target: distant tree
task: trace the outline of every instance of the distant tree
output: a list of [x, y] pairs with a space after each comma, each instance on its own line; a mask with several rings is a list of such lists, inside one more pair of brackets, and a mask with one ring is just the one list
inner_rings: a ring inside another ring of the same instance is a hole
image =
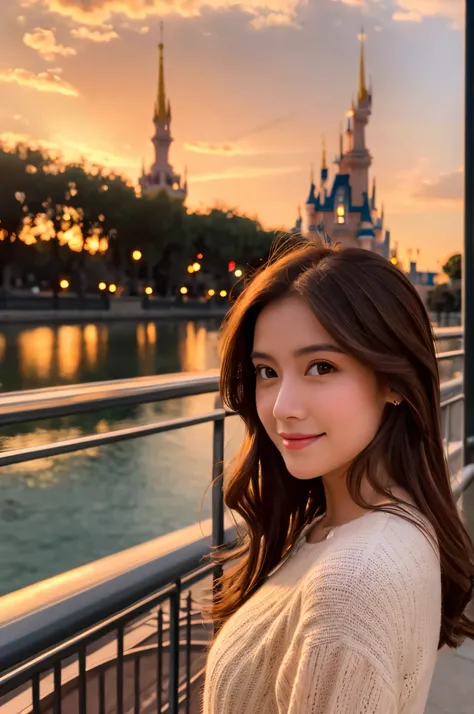
[[2, 280], [2, 290], [7, 293], [10, 288], [12, 266], [18, 254], [19, 244], [19, 236], [25, 216], [39, 204], [41, 192], [41, 183], [45, 176], [44, 171], [50, 162], [49, 157], [41, 151], [32, 149], [20, 143], [12, 152], [0, 144], [0, 268]]
[[457, 281], [461, 280], [462, 274], [462, 257], [459, 253], [451, 256], [443, 267], [443, 272], [453, 281]]
[[460, 289], [451, 289], [446, 284], [436, 285], [436, 287], [428, 293], [427, 303], [429, 310], [436, 313], [438, 326], [442, 324], [442, 314], [446, 314], [445, 321], [448, 325], [449, 314], [453, 312], [457, 312], [461, 309], [460, 300]]

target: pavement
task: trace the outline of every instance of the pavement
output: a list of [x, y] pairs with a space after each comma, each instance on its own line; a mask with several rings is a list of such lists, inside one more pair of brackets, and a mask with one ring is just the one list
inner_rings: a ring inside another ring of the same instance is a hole
[[473, 714], [474, 710], [474, 640], [466, 640], [464, 644], [456, 650], [451, 650], [445, 647], [438, 653], [438, 660], [430, 691], [427, 705], [424, 714]]

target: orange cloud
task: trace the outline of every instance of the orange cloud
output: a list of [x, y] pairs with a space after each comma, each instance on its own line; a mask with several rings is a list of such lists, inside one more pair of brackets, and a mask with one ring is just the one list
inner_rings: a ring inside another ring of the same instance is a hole
[[56, 56], [72, 56], [78, 54], [74, 48], [57, 43], [55, 35], [53, 31], [37, 27], [31, 32], [25, 33], [23, 37], [24, 44], [36, 51], [43, 58], [48, 61], [54, 60]]
[[274, 24], [294, 24], [297, 10], [305, 4], [307, 0], [175, 0], [171, 2], [167, 0], [89, 0], [85, 4], [83, 0], [23, 0], [29, 5], [38, 4], [45, 7], [52, 12], [69, 17], [77, 22], [89, 25], [100, 25], [108, 21], [115, 15], [124, 15], [131, 19], [142, 20], [152, 16], [166, 16], [172, 14], [177, 14], [186, 17], [195, 17], [200, 15], [203, 9], [219, 10], [232, 9], [238, 9], [254, 16], [252, 23], [257, 27], [262, 27]]
[[436, 17], [436, 16], [448, 18], [451, 22], [451, 28], [458, 29], [464, 25], [464, 2], [461, 0], [396, 0], [396, 5], [401, 9], [392, 16], [395, 21], [414, 22], [419, 22], [426, 17]]
[[53, 135], [47, 139], [34, 137], [27, 133], [5, 131], [0, 134], [0, 143], [7, 149], [11, 150], [19, 143], [26, 144], [32, 148], [44, 149], [53, 155], [67, 162], [75, 162], [84, 159], [87, 163], [110, 169], [116, 168], [128, 168], [138, 169], [136, 156], [125, 156], [117, 154], [102, 146], [91, 146], [82, 142], [75, 141], [61, 135]]
[[253, 149], [230, 144], [222, 144], [220, 145], [207, 143], [197, 141], [199, 142], [185, 143], [184, 148], [188, 151], [201, 154], [206, 154], [224, 156], [233, 156], [252, 155], [266, 152], [260, 152]]
[[192, 176], [192, 184], [197, 183], [213, 181], [244, 179], [256, 179], [264, 177], [290, 174], [299, 172], [303, 170], [301, 166], [283, 166], [281, 167], [240, 167], [219, 172], [215, 172]]
[[113, 29], [96, 29], [92, 30], [87, 27], [80, 27], [71, 29], [71, 34], [78, 39], [83, 39], [98, 43], [107, 43], [120, 37]]
[[415, 197], [438, 203], [440, 201], [453, 207], [457, 208], [463, 205], [464, 197], [464, 171], [462, 167], [453, 172], [441, 174], [434, 179], [424, 180], [420, 189], [415, 193]]
[[44, 72], [37, 74], [21, 68], [0, 70], [0, 82], [18, 84], [16, 85], [32, 88], [38, 91], [58, 93], [69, 96], [78, 96], [79, 92], [77, 89], [57, 75], [50, 72]]

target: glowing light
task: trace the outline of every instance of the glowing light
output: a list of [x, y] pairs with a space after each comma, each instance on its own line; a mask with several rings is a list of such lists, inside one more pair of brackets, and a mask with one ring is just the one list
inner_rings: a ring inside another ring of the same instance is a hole
[[110, 286], [109, 284], [109, 290], [111, 293], [115, 293], [117, 288], [115, 284], [111, 284]]
[[222, 297], [226, 297], [227, 295], [227, 291], [225, 290], [221, 290], [219, 294], [221, 298]]
[[201, 265], [197, 262], [194, 262], [192, 266], [194, 271], [197, 272], [201, 269]]
[[193, 273], [194, 271], [194, 269], [192, 265], [189, 265], [187, 268], [187, 272], [189, 273]]
[[183, 295], [187, 294], [188, 290], [187, 288], [183, 286], [183, 287], [180, 288], [180, 293]]
[[105, 282], [100, 282], [98, 285], [99, 290], [103, 291], [103, 290], [107, 289], [105, 288], [107, 287]]
[[390, 260], [390, 261], [393, 265], [397, 265], [398, 264], [398, 260], [394, 255]]
[[145, 288], [145, 292], [147, 295], [151, 295], [153, 292], [153, 291], [152, 287], [149, 287], [149, 286]]
[[132, 254], [132, 256], [133, 260], [138, 261], [142, 258], [142, 254], [141, 251], [137, 250], [134, 250]]
[[211, 288], [212, 289], [209, 289], [207, 294], [211, 297], [215, 295], [215, 290]]
[[60, 281], [60, 286], [62, 289], [66, 289], [69, 287], [69, 283], [68, 280], [64, 279]]
[[197, 256], [198, 259], [201, 260], [203, 259], [203, 255], [202, 253], [198, 253]]
[[241, 277], [242, 275], [242, 271], [241, 269], [237, 269], [236, 271], [235, 269], [234, 275], [237, 277]]

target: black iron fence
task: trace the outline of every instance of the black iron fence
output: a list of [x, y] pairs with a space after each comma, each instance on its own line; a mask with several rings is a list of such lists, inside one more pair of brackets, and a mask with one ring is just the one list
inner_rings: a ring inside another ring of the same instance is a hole
[[[0, 714], [86, 714], [163, 714], [199, 714], [207, 649], [214, 625], [202, 615], [203, 604], [209, 604], [220, 570], [204, 560], [212, 548], [231, 542], [239, 531], [224, 514], [222, 472], [224, 457], [224, 420], [232, 414], [223, 409], [217, 397], [214, 411], [201, 416], [168, 420], [0, 454], [0, 465], [18, 463], [208, 422], [213, 422], [212, 457], [212, 519], [81, 567], [0, 598]], [[0, 402], [0, 425], [43, 419], [116, 406], [145, 403], [218, 391], [218, 371], [206, 373], [170, 375], [5, 394]], [[441, 363], [453, 365], [442, 387], [442, 413], [446, 452], [453, 467], [453, 490], [458, 498], [474, 477], [474, 469], [462, 469], [462, 378], [455, 367], [462, 356], [461, 349], [448, 349], [439, 355]], [[439, 331], [439, 340], [461, 340], [461, 331]]]

